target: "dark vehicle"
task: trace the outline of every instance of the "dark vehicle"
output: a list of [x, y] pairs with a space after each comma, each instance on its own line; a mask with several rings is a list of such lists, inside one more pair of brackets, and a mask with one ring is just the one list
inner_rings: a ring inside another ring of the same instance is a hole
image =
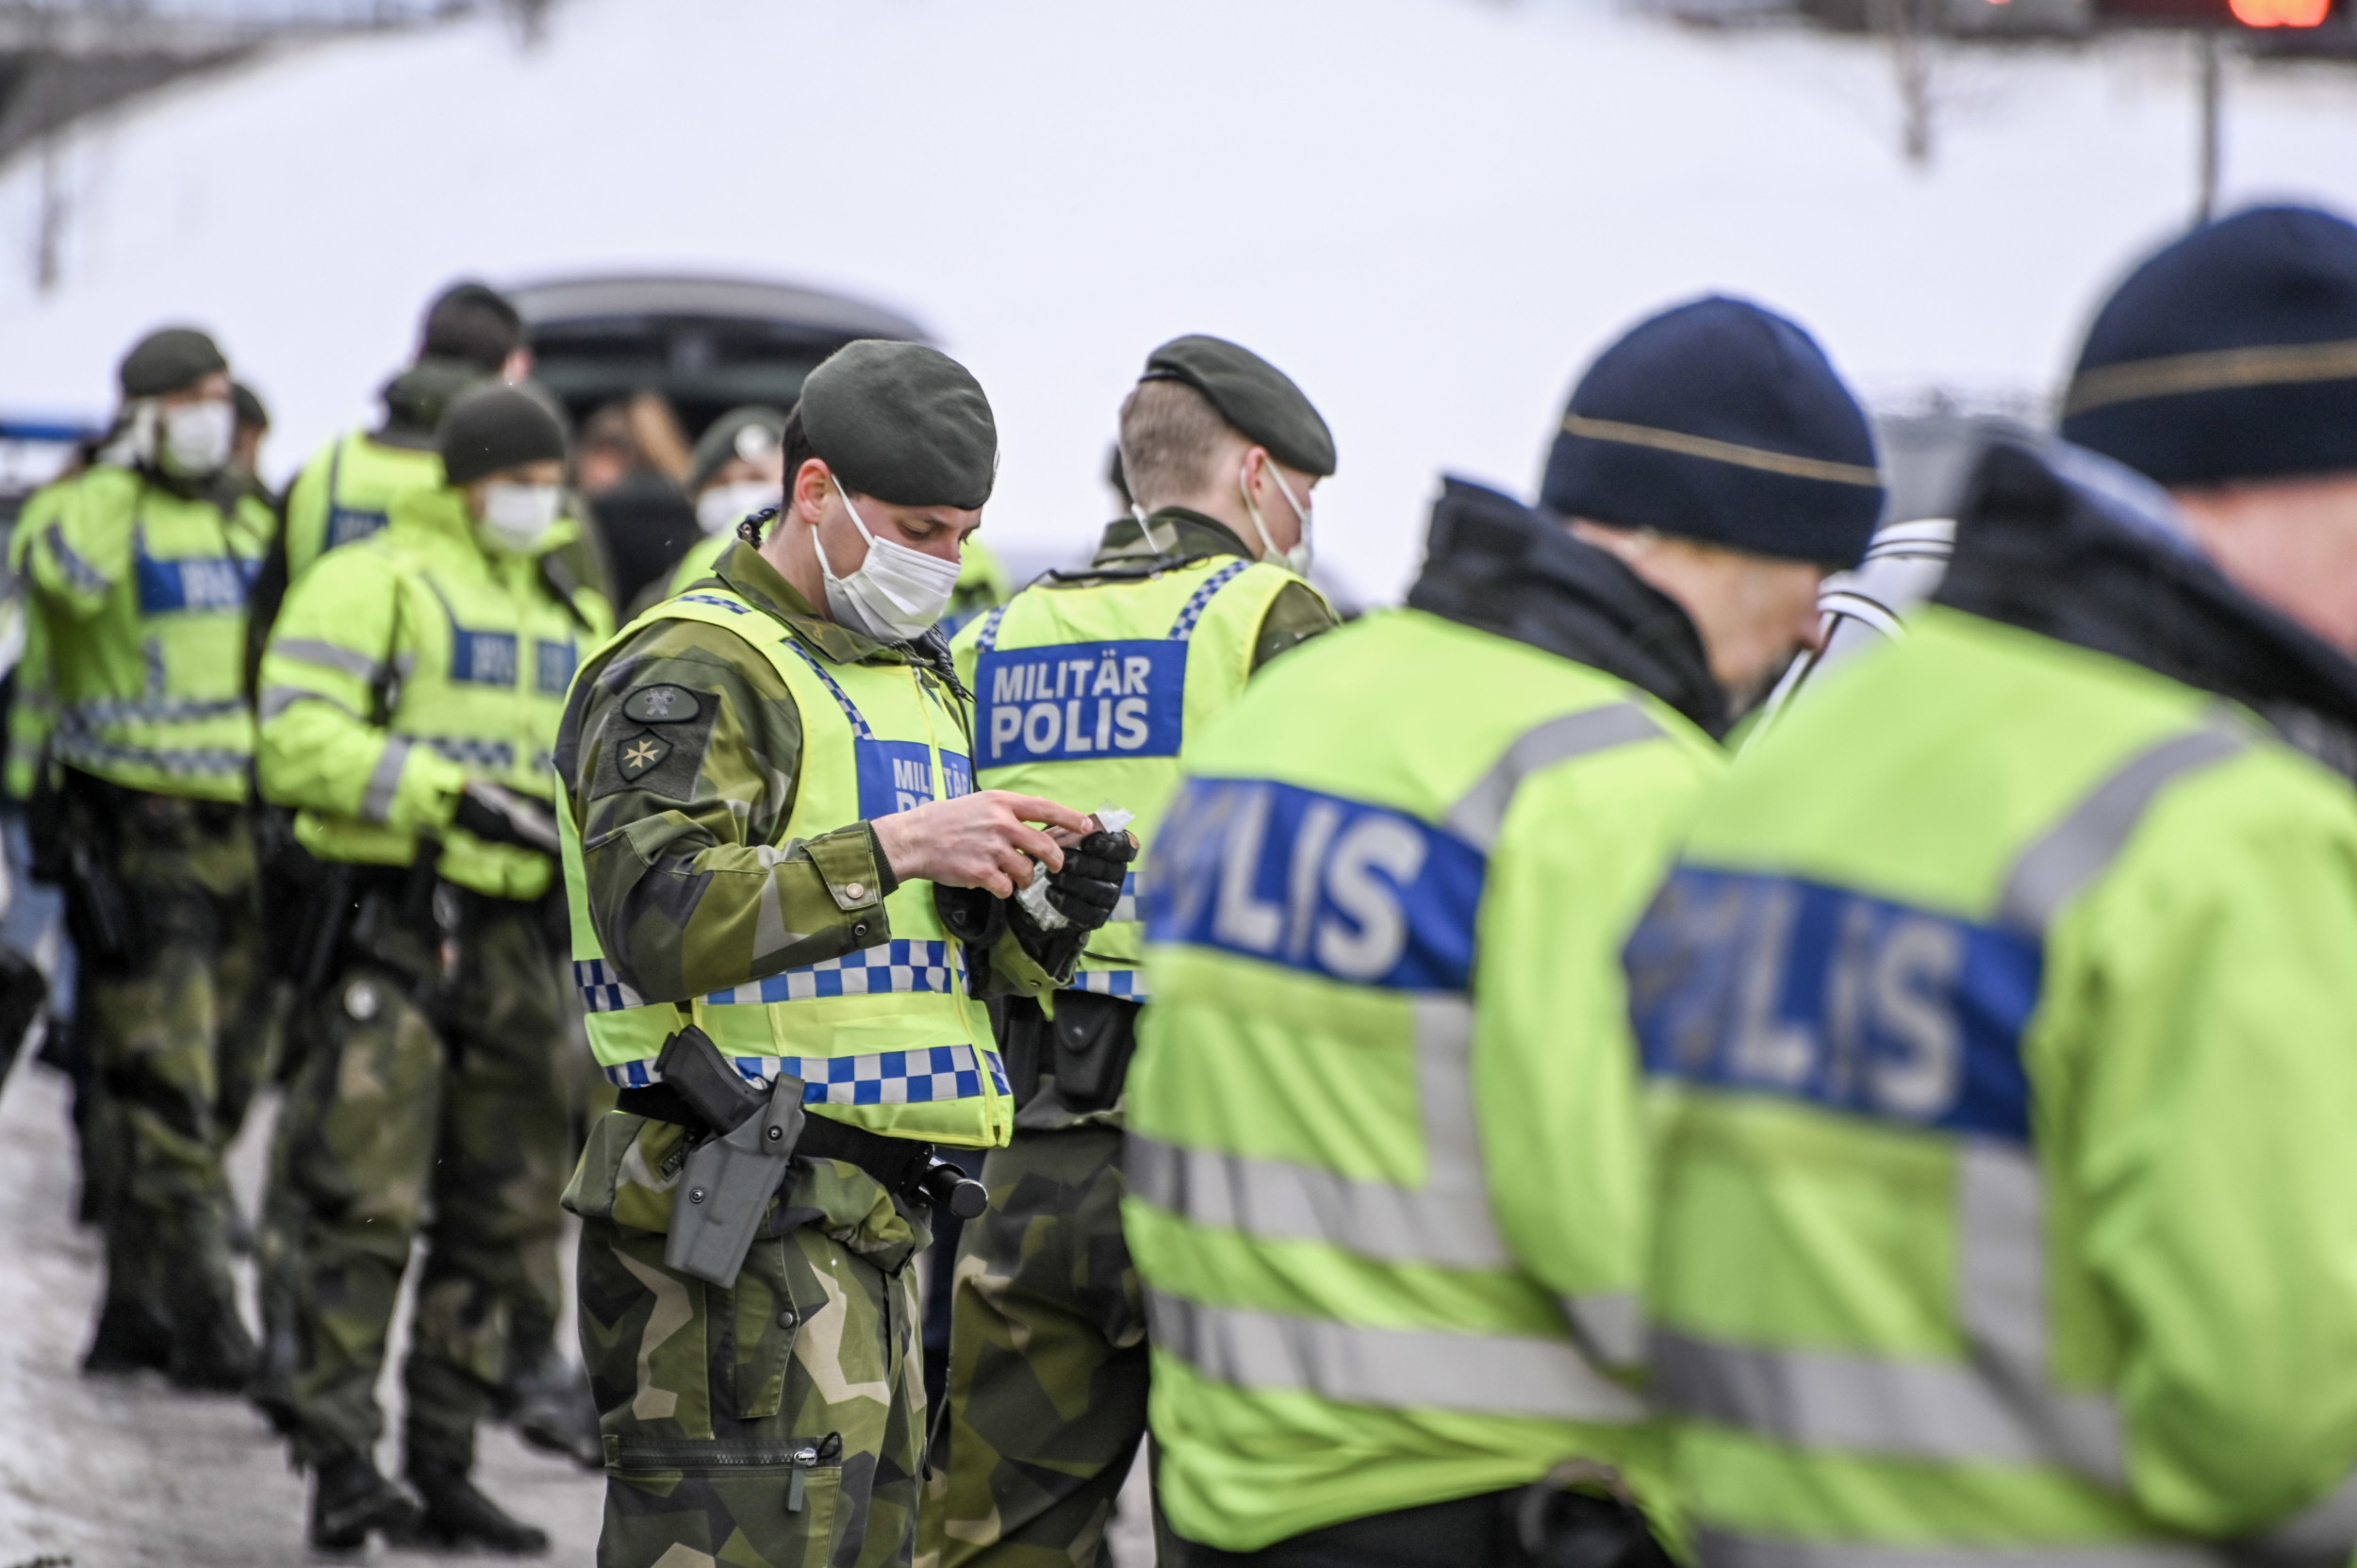
[[575, 425], [580, 487], [614, 573], [618, 606], [628, 604], [669, 568], [699, 534], [691, 502], [681, 490], [688, 446], [722, 413], [748, 403], [791, 408], [809, 371], [843, 344], [862, 337], [929, 341], [923, 327], [898, 313], [843, 296], [778, 283], [689, 276], [597, 276], [531, 284], [507, 289], [525, 321], [536, 378], [564, 401]]

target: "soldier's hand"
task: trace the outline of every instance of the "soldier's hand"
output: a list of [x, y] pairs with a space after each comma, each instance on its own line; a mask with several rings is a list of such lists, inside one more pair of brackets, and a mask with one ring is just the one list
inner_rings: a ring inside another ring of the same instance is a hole
[[1140, 850], [1136, 838], [1127, 832], [1099, 832], [1064, 845], [1066, 852], [1063, 868], [1051, 874], [1047, 898], [1051, 906], [1078, 928], [1091, 933], [1104, 926], [1117, 905], [1129, 867]]
[[453, 823], [480, 839], [534, 850], [554, 856], [561, 849], [556, 823], [548, 806], [529, 797], [486, 780], [468, 781], [456, 805]]
[[1006, 791], [989, 790], [924, 804], [870, 821], [886, 859], [900, 880], [925, 879], [947, 886], [981, 888], [1004, 899], [1030, 878], [1033, 860], [1047, 863], [1052, 872], [1063, 867], [1063, 850], [1035, 823], [1084, 835], [1090, 828], [1086, 816], [1058, 802]]

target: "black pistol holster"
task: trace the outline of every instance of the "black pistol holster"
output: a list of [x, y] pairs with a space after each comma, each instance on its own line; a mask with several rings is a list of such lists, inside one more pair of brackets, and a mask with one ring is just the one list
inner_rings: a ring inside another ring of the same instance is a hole
[[690, 1023], [668, 1039], [656, 1064], [661, 1082], [619, 1092], [617, 1110], [686, 1127], [701, 1136], [688, 1152], [675, 1195], [665, 1264], [730, 1290], [795, 1157], [832, 1159], [854, 1164], [903, 1202], [944, 1205], [967, 1219], [987, 1206], [987, 1191], [957, 1167], [935, 1158], [932, 1144], [881, 1134], [802, 1111], [803, 1081], [783, 1072], [766, 1087], [747, 1081], [703, 1031]]

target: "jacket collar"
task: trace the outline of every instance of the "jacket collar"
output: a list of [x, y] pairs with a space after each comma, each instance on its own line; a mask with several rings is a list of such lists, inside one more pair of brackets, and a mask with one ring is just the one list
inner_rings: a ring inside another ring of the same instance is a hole
[[1670, 705], [1715, 738], [1722, 736], [1731, 722], [1724, 693], [1712, 676], [1699, 634], [1680, 605], [1641, 580], [1615, 556], [1573, 536], [1565, 528], [1500, 493], [1451, 477], [1434, 508], [1426, 568], [1408, 598], [1409, 607], [1525, 644], [1624, 679]]
[[2240, 589], [2191, 543], [2165, 493], [2117, 465], [2068, 445], [2005, 441], [1985, 455], [1960, 509], [1953, 558], [1934, 602], [2127, 661], [2248, 707], [2266, 718], [2286, 741], [2344, 774], [2357, 776], [2357, 663], [2305, 627]]
[[1155, 525], [1150, 540], [1134, 517], [1118, 519], [1107, 525], [1093, 561], [1093, 569], [1139, 564], [1154, 558], [1193, 559], [1227, 554], [1257, 559], [1253, 552], [1226, 525], [1192, 509], [1172, 506], [1151, 513], [1148, 520]]

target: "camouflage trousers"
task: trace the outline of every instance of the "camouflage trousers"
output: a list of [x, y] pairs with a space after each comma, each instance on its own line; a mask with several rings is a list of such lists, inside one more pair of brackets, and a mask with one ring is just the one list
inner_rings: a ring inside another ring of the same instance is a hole
[[1012, 1147], [991, 1152], [982, 1177], [992, 1195], [987, 1213], [965, 1226], [957, 1269], [947, 1410], [934, 1434], [922, 1547], [928, 1567], [1083, 1568], [1098, 1561], [1105, 1530], [1147, 1425], [1148, 1351], [1141, 1286], [1120, 1224], [1122, 1132], [1116, 1128], [1087, 1126], [1051, 1131], [1017, 1131]]
[[476, 1425], [486, 1415], [516, 1355], [551, 1342], [562, 1306], [559, 1202], [571, 1152], [568, 1025], [560, 980], [536, 905], [472, 900], [455, 981], [424, 1007], [414, 972], [361, 959], [345, 966], [305, 1022], [305, 1057], [291, 1084], [272, 1154], [270, 1243], [277, 1268], [291, 1279], [297, 1365], [290, 1396], [300, 1454], [315, 1465], [339, 1453], [370, 1453], [384, 1427], [374, 1393], [413, 1240], [422, 1226], [426, 1245], [404, 1378], [406, 1406], [404, 1443], [409, 1459], [470, 1466]]
[[583, 1217], [577, 1296], [582, 1351], [602, 1417], [608, 1477], [599, 1568], [879, 1568], [912, 1560], [925, 1417], [914, 1258], [927, 1240], [926, 1230], [863, 1171], [832, 1160], [798, 1161], [732, 1291], [671, 1271], [663, 1263], [672, 1197], [686, 1152], [684, 1129], [617, 1111], [596, 1124], [566, 1203]]
[[161, 1328], [192, 1315], [236, 1311], [225, 1240], [231, 1198], [223, 1161], [270, 1065], [269, 985], [262, 963], [255, 852], [247, 824], [235, 808], [119, 791], [121, 809], [112, 815], [114, 877], [138, 924], [131, 956], [112, 964], [86, 953], [80, 971], [77, 1026], [96, 1068], [90, 1167], [107, 1243], [108, 1302]]

